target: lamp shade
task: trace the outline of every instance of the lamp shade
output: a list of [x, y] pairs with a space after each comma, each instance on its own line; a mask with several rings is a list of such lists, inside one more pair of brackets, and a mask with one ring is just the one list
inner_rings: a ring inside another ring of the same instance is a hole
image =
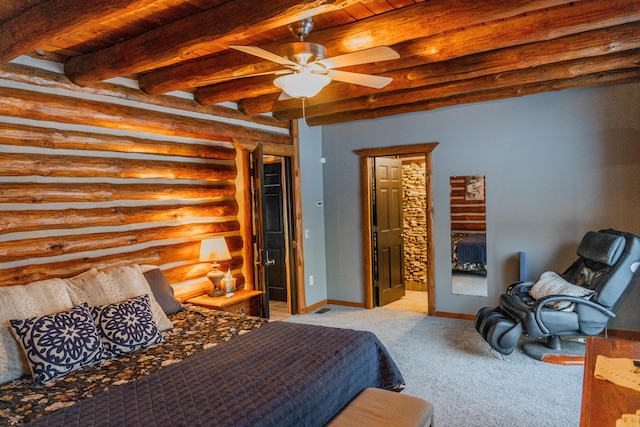
[[203, 239], [201, 243], [199, 260], [200, 262], [211, 261], [215, 262], [220, 261], [230, 260], [232, 258], [228, 248], [224, 237], [217, 237], [209, 239]]
[[274, 80], [274, 85], [282, 90], [288, 95], [293, 98], [310, 98], [316, 95], [327, 85], [331, 82], [331, 78], [328, 75], [315, 73], [311, 73], [307, 68], [303, 68], [300, 72], [296, 73], [288, 74], [279, 77]]

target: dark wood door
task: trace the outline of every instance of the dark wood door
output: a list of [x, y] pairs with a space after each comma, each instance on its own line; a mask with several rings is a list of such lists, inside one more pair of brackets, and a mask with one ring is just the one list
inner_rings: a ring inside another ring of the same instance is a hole
[[402, 208], [402, 161], [397, 159], [383, 158], [378, 157], [374, 159], [375, 170], [373, 216], [374, 234], [374, 279], [376, 299], [376, 304], [381, 306], [399, 299], [405, 294], [403, 259], [403, 231]]
[[265, 278], [270, 300], [287, 301], [286, 250], [286, 234], [284, 218], [284, 203], [282, 181], [282, 163], [276, 163], [264, 164], [264, 189], [263, 198], [265, 218], [263, 222], [265, 238], [264, 254], [265, 260]]
[[251, 174], [252, 206], [253, 214], [252, 223], [254, 231], [254, 257], [255, 277], [254, 288], [264, 292], [264, 297], [262, 303], [262, 313], [263, 317], [269, 317], [269, 292], [266, 280], [266, 271], [264, 250], [266, 239], [264, 221], [266, 214], [265, 204], [263, 203], [264, 187], [264, 180], [263, 182], [264, 170], [262, 146], [259, 144], [251, 153]]

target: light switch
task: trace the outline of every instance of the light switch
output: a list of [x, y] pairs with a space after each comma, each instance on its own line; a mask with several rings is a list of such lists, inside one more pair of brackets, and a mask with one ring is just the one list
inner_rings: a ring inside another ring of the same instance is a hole
[[310, 236], [310, 231], [309, 229], [305, 229], [304, 232], [304, 236], [307, 240]]

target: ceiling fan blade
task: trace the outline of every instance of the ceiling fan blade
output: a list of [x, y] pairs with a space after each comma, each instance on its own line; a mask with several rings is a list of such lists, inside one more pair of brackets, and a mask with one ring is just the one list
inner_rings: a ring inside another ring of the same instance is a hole
[[337, 70], [329, 70], [328, 74], [332, 80], [342, 82], [349, 83], [380, 89], [389, 84], [394, 79], [388, 77], [366, 74], [349, 72]]
[[314, 62], [322, 65], [326, 68], [330, 69], [381, 61], [397, 59], [400, 57], [398, 53], [391, 48], [385, 46], [381, 46], [349, 53], [316, 61]]
[[258, 47], [252, 46], [233, 45], [229, 45], [229, 47], [243, 52], [249, 54], [259, 57], [263, 59], [278, 63], [284, 66], [293, 67], [298, 67], [298, 64], [286, 58], [280, 56]]
[[232, 76], [222, 77], [209, 79], [205, 79], [199, 80], [195, 82], [197, 85], [221, 83], [225, 81], [233, 80], [242, 78], [246, 78], [262, 76], [269, 75], [276, 75], [291, 74], [290, 68], [285, 70], [267, 71], [266, 72], [256, 73], [246, 75]]

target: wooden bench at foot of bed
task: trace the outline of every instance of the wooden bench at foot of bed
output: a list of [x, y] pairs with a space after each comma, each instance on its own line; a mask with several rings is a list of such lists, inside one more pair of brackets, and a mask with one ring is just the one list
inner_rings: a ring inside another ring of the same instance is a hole
[[358, 426], [377, 427], [386, 427], [390, 426], [401, 427], [425, 427], [432, 426], [434, 408], [427, 400], [416, 397], [376, 388], [367, 388], [355, 398], [327, 425], [331, 427], [354, 427]]

